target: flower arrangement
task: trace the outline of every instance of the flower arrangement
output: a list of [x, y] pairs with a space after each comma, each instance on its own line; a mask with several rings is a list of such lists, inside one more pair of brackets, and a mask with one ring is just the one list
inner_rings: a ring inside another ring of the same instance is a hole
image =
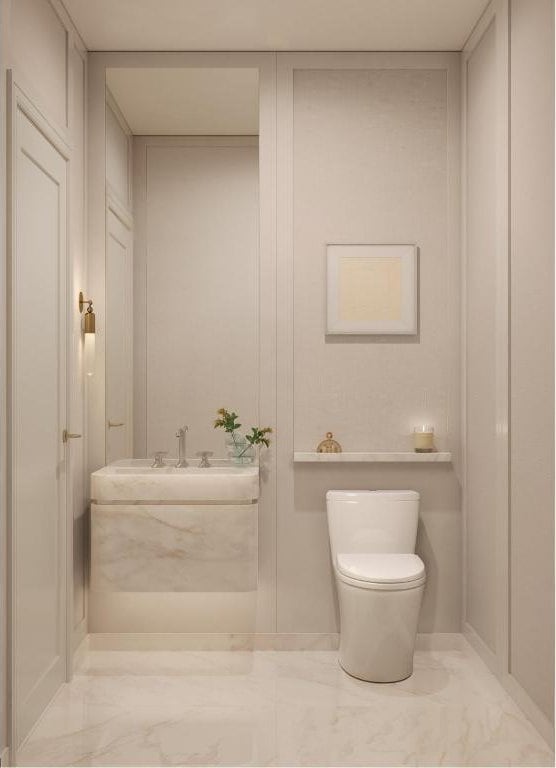
[[268, 435], [272, 434], [272, 429], [268, 427], [261, 428], [257, 427], [251, 427], [251, 432], [243, 436], [238, 432], [242, 425], [238, 421], [238, 416], [236, 412], [231, 412], [224, 408], [220, 408], [217, 412], [217, 417], [214, 423], [214, 428], [223, 428], [230, 436], [228, 443], [230, 450], [230, 454], [236, 463], [249, 463], [253, 461], [255, 453], [255, 447], [263, 445], [267, 447], [271, 444]]

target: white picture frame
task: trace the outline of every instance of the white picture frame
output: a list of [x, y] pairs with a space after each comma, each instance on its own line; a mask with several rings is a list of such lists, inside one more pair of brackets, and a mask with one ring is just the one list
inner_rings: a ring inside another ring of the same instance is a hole
[[418, 330], [417, 263], [417, 246], [413, 244], [327, 244], [327, 309], [326, 334], [379, 335], [416, 335]]

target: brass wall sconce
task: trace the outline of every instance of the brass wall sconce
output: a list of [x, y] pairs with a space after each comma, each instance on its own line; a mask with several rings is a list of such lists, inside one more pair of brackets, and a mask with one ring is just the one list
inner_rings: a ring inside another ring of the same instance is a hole
[[83, 322], [83, 332], [86, 334], [95, 334], [96, 326], [96, 321], [95, 314], [93, 310], [93, 300], [84, 298], [83, 292], [80, 292], [78, 301], [80, 314], [83, 313], [85, 304], [88, 305]]

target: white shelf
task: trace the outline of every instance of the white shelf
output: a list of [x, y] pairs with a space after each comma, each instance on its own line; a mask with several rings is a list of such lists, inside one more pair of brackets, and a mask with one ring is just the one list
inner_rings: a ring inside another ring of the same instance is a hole
[[295, 451], [294, 456], [294, 463], [448, 463], [452, 461], [452, 454], [448, 452], [417, 453], [412, 451], [400, 452], [376, 451], [372, 452], [349, 452], [333, 453], [299, 452]]

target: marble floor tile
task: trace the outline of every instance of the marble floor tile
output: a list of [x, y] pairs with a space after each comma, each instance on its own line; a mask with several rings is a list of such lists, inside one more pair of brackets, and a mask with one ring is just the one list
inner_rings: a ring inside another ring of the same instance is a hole
[[93, 651], [86, 654], [72, 682], [61, 689], [19, 753], [19, 766], [522, 766], [554, 766], [554, 756], [534, 728], [470, 648], [456, 651], [416, 651], [414, 675], [397, 684], [369, 684], [349, 677], [339, 668], [336, 652], [320, 651], [143, 652]]

